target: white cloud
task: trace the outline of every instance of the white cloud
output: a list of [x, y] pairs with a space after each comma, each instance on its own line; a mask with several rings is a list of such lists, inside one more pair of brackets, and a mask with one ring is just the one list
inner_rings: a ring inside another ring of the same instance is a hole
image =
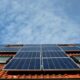
[[[22, 0], [24, 1], [19, 0], [4, 0], [3, 2], [3, 6], [1, 4], [0, 6], [2, 6], [0, 9], [2, 10], [2, 8], [6, 9], [7, 12], [4, 11], [3, 14], [3, 20], [0, 21], [3, 26], [2, 27], [4, 27], [4, 31], [3, 28], [1, 29], [3, 30], [1, 35], [0, 35], [2, 39], [2, 41], [0, 41], [1, 42], [5, 44], [10, 43], [27, 43], [25, 44], [30, 43], [77, 43], [75, 39], [77, 35], [77, 39], [79, 36], [79, 32], [80, 30], [78, 29], [79, 25], [74, 22], [74, 20], [70, 19], [65, 13], [64, 8], [55, 0], [51, 1], [53, 0], [38, 0], [34, 1], [30, 0]], [[77, 40], [78, 42], [80, 41], [78, 40]], [[5, 2], [7, 1], [7, 3]], [[56, 4], [58, 5], [55, 5]]]

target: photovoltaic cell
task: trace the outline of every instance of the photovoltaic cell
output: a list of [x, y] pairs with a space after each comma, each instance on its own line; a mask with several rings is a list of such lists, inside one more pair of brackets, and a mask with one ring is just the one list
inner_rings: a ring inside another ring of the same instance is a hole
[[61, 51], [57, 51], [55, 52], [43, 52], [42, 55], [44, 57], [67, 57], [65, 53]]
[[30, 46], [32, 47], [23, 47], [21, 50], [21, 52], [34, 52], [32, 51], [36, 52], [40, 52], [40, 47], [34, 47]]
[[16, 52], [21, 48], [13, 48], [3, 47], [5, 48], [0, 48], [0, 52]]
[[65, 46], [60, 48], [64, 49], [62, 50], [69, 51], [75, 51], [79, 50], [80, 52], [80, 48], [76, 47], [71, 47]]
[[60, 51], [62, 50], [58, 47], [42, 47], [42, 51], [44, 52], [51, 51]]
[[16, 54], [15, 58], [35, 58], [40, 57], [40, 52], [18, 52], [20, 53]]
[[37, 58], [33, 59], [13, 59], [5, 68], [5, 69], [14, 70], [35, 70], [39, 69], [40, 71], [40, 59], [35, 59]]
[[75, 64], [70, 58], [46, 58], [48, 59], [43, 59], [43, 61], [44, 71], [45, 69], [50, 70], [56, 70], [69, 69], [76, 69], [80, 68], [76, 65]]

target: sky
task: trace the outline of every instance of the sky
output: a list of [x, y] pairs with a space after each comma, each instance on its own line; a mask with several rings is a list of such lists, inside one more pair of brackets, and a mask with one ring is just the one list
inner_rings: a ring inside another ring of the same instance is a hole
[[0, 0], [0, 44], [73, 44], [80, 43], [80, 0]]

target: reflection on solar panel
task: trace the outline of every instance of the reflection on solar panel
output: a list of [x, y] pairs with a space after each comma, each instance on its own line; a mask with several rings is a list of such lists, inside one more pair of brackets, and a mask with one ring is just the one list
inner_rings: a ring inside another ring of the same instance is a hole
[[10, 48], [6, 47], [4, 48], [0, 48], [0, 52], [16, 52], [21, 48]]
[[79, 50], [80, 52], [80, 48], [76, 47], [70, 47], [64, 46], [66, 47], [61, 47], [63, 50], [68, 51], [74, 51]]
[[58, 70], [63, 69], [77, 69], [79, 67], [76, 65], [75, 64], [70, 58], [48, 58], [50, 59], [46, 58], [48, 59], [43, 59], [43, 63], [44, 69], [48, 69], [46, 70], [50, 69], [48, 70], [52, 69], [56, 69], [54, 70], [58, 69], [56, 70], [60, 69]]
[[30, 45], [25, 45], [27, 46], [24, 46], [18, 51], [13, 59], [5, 66], [4, 70], [27, 70], [25, 71], [32, 70], [36, 70], [34, 71], [39, 70], [49, 70], [54, 69], [52, 70], [57, 69], [61, 70], [64, 69], [66, 70], [67, 69], [78, 69], [80, 68], [76, 65], [77, 64], [73, 62], [65, 53], [60, 47], [56, 46], [51, 47], [53, 46], [51, 45], [52, 46], [48, 45], [50, 46], [46, 45], [32, 45], [34, 46]]

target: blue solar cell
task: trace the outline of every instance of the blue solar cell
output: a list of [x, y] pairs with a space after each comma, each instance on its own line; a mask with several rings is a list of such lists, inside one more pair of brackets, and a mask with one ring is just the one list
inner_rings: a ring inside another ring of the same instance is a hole
[[80, 48], [76, 47], [74, 47], [65, 46], [61, 47], [63, 50], [68, 51], [74, 51], [79, 50], [80, 52]]
[[43, 62], [44, 70], [46, 69], [50, 69], [49, 70], [51, 69], [56, 70], [60, 69], [58, 70], [65, 69], [78, 69], [79, 67], [69, 58], [46, 58], [48, 59], [43, 59]]
[[67, 57], [65, 53], [62, 51], [57, 51], [55, 52], [43, 52], [42, 55], [44, 57]]
[[40, 46], [45, 47], [57, 47], [57, 45], [55, 44], [43, 44]]
[[40, 57], [40, 52], [18, 52], [20, 53], [16, 54], [15, 58], [33, 58]]
[[31, 70], [40, 69], [40, 59], [13, 59], [10, 63], [6, 65], [5, 69], [9, 69], [10, 71], [10, 69], [15, 70]]
[[34, 52], [35, 51], [36, 52], [40, 52], [40, 47], [23, 47], [21, 50], [21, 52], [31, 52], [29, 51]]
[[5, 48], [0, 48], [0, 51], [3, 52], [16, 52], [21, 48], [13, 48], [3, 47]]
[[42, 51], [44, 52], [49, 51], [60, 51], [62, 50], [58, 47], [42, 47]]

